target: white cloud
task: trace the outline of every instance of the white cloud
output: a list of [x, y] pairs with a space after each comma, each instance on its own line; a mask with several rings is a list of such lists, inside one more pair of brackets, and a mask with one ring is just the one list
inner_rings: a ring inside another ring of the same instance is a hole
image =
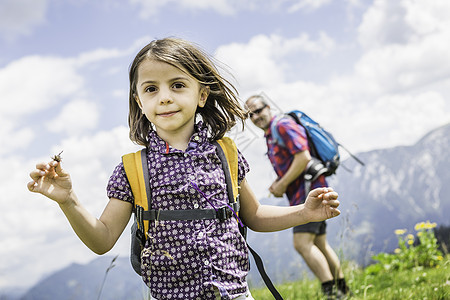
[[405, 4], [407, 12], [405, 16], [405, 21], [414, 31], [415, 35], [420, 36], [427, 34], [449, 30], [449, 25], [450, 21], [448, 17], [450, 10], [450, 2], [443, 0], [418, 1], [416, 0], [406, 0]]
[[12, 62], [2, 69], [0, 69], [0, 95], [2, 95], [2, 104], [0, 107], [0, 116], [18, 117], [43, 110], [74, 94], [80, 90], [83, 84], [83, 78], [77, 73], [72, 60], [54, 57], [28, 56]]
[[[355, 57], [353, 72], [345, 74], [336, 74], [328, 81], [317, 83], [295, 79], [295, 74], [288, 78], [284, 75], [296, 65], [286, 64], [286, 57], [295, 50], [307, 52], [308, 49], [328, 49], [325, 43], [316, 42], [319, 47], [301, 48], [300, 45], [307, 45], [310, 40], [302, 41], [300, 37], [295, 41], [277, 36], [256, 36], [246, 44], [234, 44], [219, 48], [218, 57], [232, 67], [240, 85], [241, 96], [247, 97], [251, 93], [263, 91], [269, 95], [279, 108], [286, 110], [297, 108], [304, 110], [332, 131], [340, 141], [354, 151], [364, 151], [376, 148], [390, 147], [401, 144], [412, 144], [428, 131], [450, 121], [450, 104], [446, 99], [450, 91], [448, 83], [450, 79], [450, 53], [446, 42], [450, 39], [450, 27], [443, 11], [450, 13], [450, 6], [441, 1], [424, 2], [411, 0], [394, 2], [388, 1], [375, 1], [364, 17], [359, 33], [364, 45], [362, 55]], [[404, 29], [398, 34], [393, 27], [399, 25]], [[360, 130], [348, 130], [356, 127]], [[423, 28], [417, 24], [424, 24]]]
[[404, 18], [406, 11], [403, 1], [375, 0], [372, 7], [370, 7], [364, 15], [363, 20], [358, 29], [359, 33], [359, 40], [362, 46], [366, 48], [371, 48], [381, 46], [387, 44], [399, 44], [407, 42], [408, 38], [411, 33], [411, 29], [405, 22]]
[[274, 35], [270, 37], [272, 41], [276, 47], [275, 51], [277, 55], [282, 56], [292, 53], [299, 52], [303, 52], [307, 53], [314, 54], [326, 55], [333, 51], [335, 47], [335, 41], [324, 32], [320, 32], [317, 41], [312, 40], [308, 34], [304, 33], [300, 34], [297, 38], [286, 39], [282, 37]]
[[301, 53], [318, 54], [322, 55], [330, 52], [334, 47], [334, 41], [322, 31], [316, 41], [312, 40], [308, 34], [302, 33], [297, 37], [289, 39], [278, 35], [269, 35], [271, 36], [259, 35], [254, 37], [246, 44], [233, 43], [218, 48], [215, 55], [220, 61], [225, 62], [231, 69], [239, 84], [246, 90], [251, 90], [262, 89], [279, 84], [285, 81], [285, 77], [286, 69], [290, 66], [290, 62], [285, 60], [287, 55], [301, 55]]
[[138, 6], [139, 14], [141, 18], [157, 17], [160, 9], [167, 5], [171, 5], [176, 8], [185, 10], [187, 9], [192, 11], [201, 10], [212, 10], [220, 14], [229, 15], [235, 13], [235, 9], [231, 2], [234, 1], [224, 0], [218, 0], [214, 1], [206, 0], [197, 0], [195, 1], [185, 0], [129, 0], [131, 4], [135, 4]]
[[299, 10], [303, 10], [311, 12], [331, 3], [334, 0], [300, 0], [294, 4], [289, 7], [288, 11], [289, 13], [293, 13], [299, 11]]
[[311, 12], [319, 9], [331, 3], [334, 0], [286, 0], [272, 1], [250, 0], [243, 1], [241, 0], [217, 0], [213, 1], [207, 0], [198, 0], [194, 1], [190, 0], [129, 0], [130, 3], [136, 5], [138, 8], [140, 17], [145, 19], [158, 17], [161, 10], [166, 6], [175, 5], [175, 9], [185, 12], [186, 10], [193, 12], [210, 10], [220, 15], [234, 15], [240, 12], [251, 11], [263, 11], [266, 13], [276, 11], [287, 11], [290, 13], [294, 13], [298, 11], [302, 11]]
[[427, 84], [447, 78], [450, 74], [450, 55], [443, 39], [448, 40], [450, 36], [446, 33], [441, 35], [427, 38], [419, 43], [404, 45], [406, 46], [387, 46], [370, 51], [365, 54], [355, 66], [357, 75], [363, 77], [367, 82], [371, 81], [371, 85], [377, 85], [376, 89], [380, 91], [398, 91], [413, 88], [417, 88]]
[[126, 57], [139, 51], [151, 39], [148, 35], [138, 39], [134, 42], [127, 48], [123, 49], [111, 48], [103, 48], [95, 49], [90, 51], [84, 52], [77, 56], [74, 60], [76, 67], [82, 67], [88, 65], [92, 63], [99, 62], [105, 60], [123, 57]]
[[45, 22], [45, 15], [47, 11], [48, 0], [2, 0], [0, 3], [0, 35], [9, 40], [15, 38], [20, 35], [27, 35], [31, 33], [34, 27], [39, 25]]
[[[71, 134], [78, 134], [84, 130], [94, 128], [97, 124], [99, 116], [98, 112], [100, 108], [84, 99], [89, 95], [86, 85], [87, 77], [82, 72], [96, 62], [127, 56], [137, 51], [148, 38], [146, 37], [138, 40], [129, 47], [123, 50], [113, 49], [97, 49], [83, 53], [76, 57], [65, 58], [48, 56], [26, 56], [11, 62], [0, 69], [0, 95], [2, 95], [2, 104], [0, 108], [0, 140], [5, 147], [1, 147], [0, 154], [6, 155], [16, 150], [28, 147], [35, 137], [34, 130], [37, 125], [45, 124], [49, 125], [48, 129], [53, 132], [63, 132]], [[46, 112], [65, 102], [71, 103], [61, 111], [61, 115], [50, 121], [46, 118], [35, 118], [39, 115], [43, 116]], [[38, 124], [30, 124], [24, 127], [21, 123], [26, 123], [27, 118], [34, 118]], [[111, 75], [107, 70], [105, 75]]]
[[0, 70], [0, 95], [2, 95], [2, 104], [0, 107], [0, 116], [13, 118], [24, 115], [38, 112], [65, 100], [75, 98], [85, 93], [85, 78], [80, 74], [81, 68], [88, 66], [93, 63], [114, 58], [123, 57], [135, 52], [143, 45], [144, 41], [148, 41], [148, 37], [139, 39], [129, 47], [124, 50], [112, 49], [96, 49], [88, 52], [82, 53], [78, 57], [70, 58], [66, 58], [34, 55], [21, 58], [10, 63]]
[[363, 20], [358, 29], [359, 33], [359, 40], [362, 46], [366, 48], [371, 48], [382, 47], [388, 44], [403, 44], [419, 42], [423, 38], [427, 38], [436, 34], [447, 33], [449, 30], [450, 21], [448, 18], [450, 11], [450, 2], [443, 0], [433, 0], [429, 1], [413, 0], [394, 1], [384, 0], [376, 0], [363, 16]]
[[79, 66], [87, 65], [87, 64], [107, 59], [116, 58], [122, 56], [123, 56], [123, 51], [121, 51], [117, 49], [107, 49], [99, 48], [101, 49], [96, 49], [91, 51], [82, 53], [77, 57], [76, 61]]
[[11, 153], [19, 149], [26, 149], [30, 145], [34, 138], [34, 133], [33, 129], [27, 126], [20, 128], [16, 128], [14, 122], [6, 118], [0, 118], [0, 145], [2, 145], [0, 148], [0, 157], [7, 154]]
[[83, 85], [83, 79], [77, 72], [71, 60], [52, 57], [28, 56], [12, 62], [0, 70], [0, 94], [2, 97], [2, 104], [0, 107], [0, 125], [2, 125], [0, 131], [0, 140], [3, 146], [0, 153], [5, 155], [19, 149], [24, 149], [29, 146], [34, 137], [33, 127], [37, 124], [28, 123], [26, 126], [21, 127], [20, 123], [25, 123], [27, 118], [32, 115], [36, 115], [60, 102], [81, 92]]
[[83, 132], [84, 130], [93, 129], [97, 126], [99, 118], [98, 106], [94, 103], [87, 100], [80, 99], [72, 101], [64, 106], [60, 114], [54, 119], [46, 123], [48, 130], [52, 132], [63, 132], [69, 135], [77, 135]]
[[111, 94], [112, 97], [120, 99], [127, 99], [128, 95], [128, 91], [124, 89], [116, 89], [112, 91]]
[[359, 38], [366, 51], [356, 65], [356, 75], [363, 78], [379, 91], [395, 91], [418, 87], [447, 78], [450, 74], [450, 55], [447, 44], [450, 39], [450, 22], [447, 17], [450, 12], [450, 2], [440, 1], [429, 1], [425, 2], [416, 0], [400, 1], [377, 0], [367, 12], [359, 29]]
[[342, 126], [337, 127], [336, 132], [343, 141], [349, 141], [353, 147], [359, 151], [367, 151], [376, 148], [382, 148], [393, 147], [399, 145], [411, 145], [429, 131], [446, 122], [450, 122], [450, 118], [448, 113], [450, 108], [446, 104], [445, 98], [439, 93], [434, 91], [427, 91], [416, 94], [392, 94], [374, 98], [370, 101], [366, 101], [362, 103], [358, 110], [351, 109], [344, 111], [342, 119], [347, 119], [352, 120], [351, 124], [352, 128], [364, 128], [364, 130], [349, 130]]
[[222, 62], [226, 62], [231, 69], [231, 73], [236, 77], [238, 83], [247, 89], [254, 89], [271, 84], [282, 83], [284, 76], [283, 67], [274, 60], [275, 55], [273, 41], [268, 37], [261, 35], [253, 38], [247, 45], [235, 43], [219, 47], [216, 52], [216, 58]]

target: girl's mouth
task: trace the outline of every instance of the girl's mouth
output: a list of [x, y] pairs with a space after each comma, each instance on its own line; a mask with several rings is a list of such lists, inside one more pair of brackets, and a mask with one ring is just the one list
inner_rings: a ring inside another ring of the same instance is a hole
[[168, 111], [170, 112], [166, 112], [158, 114], [158, 116], [165, 117], [170, 117], [176, 114], [178, 111]]

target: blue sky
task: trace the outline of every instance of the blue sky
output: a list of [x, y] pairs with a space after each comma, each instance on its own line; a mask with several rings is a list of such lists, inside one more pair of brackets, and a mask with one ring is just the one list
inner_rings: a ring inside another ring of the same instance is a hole
[[[105, 194], [106, 181], [123, 153], [138, 149], [128, 139], [127, 116], [128, 67], [137, 52], [152, 39], [175, 35], [195, 42], [221, 62], [225, 70], [230, 72], [243, 100], [251, 94], [263, 91], [272, 99], [273, 107], [279, 110], [302, 109], [332, 132], [338, 140], [354, 152], [412, 144], [428, 131], [450, 122], [450, 52], [448, 48], [450, 37], [450, 5], [446, 1], [386, 0], [365, 1], [361, 0], [216, 0], [127, 0], [0, 0], [0, 156], [1, 175], [0, 198], [0, 289], [17, 285], [27, 286], [34, 283], [43, 275], [74, 262], [87, 262], [96, 257], [76, 238], [56, 205], [50, 201], [27, 191], [28, 174], [35, 164], [63, 150], [64, 167], [71, 173], [77, 193], [85, 206], [96, 215], [100, 214], [107, 200]], [[264, 143], [261, 133], [250, 124], [244, 133], [233, 133], [238, 141], [247, 140], [240, 146], [253, 168], [247, 178], [259, 197], [267, 196], [267, 189], [274, 176], [264, 156]], [[128, 255], [128, 232], [125, 232], [111, 254]], [[24, 266], [24, 257], [31, 263]]]

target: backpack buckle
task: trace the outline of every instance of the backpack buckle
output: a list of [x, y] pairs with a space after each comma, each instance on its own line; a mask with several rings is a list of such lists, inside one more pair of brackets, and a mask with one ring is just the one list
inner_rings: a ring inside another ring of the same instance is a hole
[[229, 211], [226, 206], [219, 208], [216, 212], [216, 216], [220, 221], [224, 221], [224, 220], [228, 219], [229, 215]]

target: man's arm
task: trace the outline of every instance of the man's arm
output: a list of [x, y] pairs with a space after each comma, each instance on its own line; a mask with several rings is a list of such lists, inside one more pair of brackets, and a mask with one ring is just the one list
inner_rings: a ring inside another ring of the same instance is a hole
[[286, 173], [280, 178], [271, 184], [269, 190], [272, 194], [277, 197], [282, 197], [290, 183], [297, 179], [300, 174], [305, 170], [308, 163], [311, 159], [311, 156], [308, 150], [296, 153], [292, 162]]

